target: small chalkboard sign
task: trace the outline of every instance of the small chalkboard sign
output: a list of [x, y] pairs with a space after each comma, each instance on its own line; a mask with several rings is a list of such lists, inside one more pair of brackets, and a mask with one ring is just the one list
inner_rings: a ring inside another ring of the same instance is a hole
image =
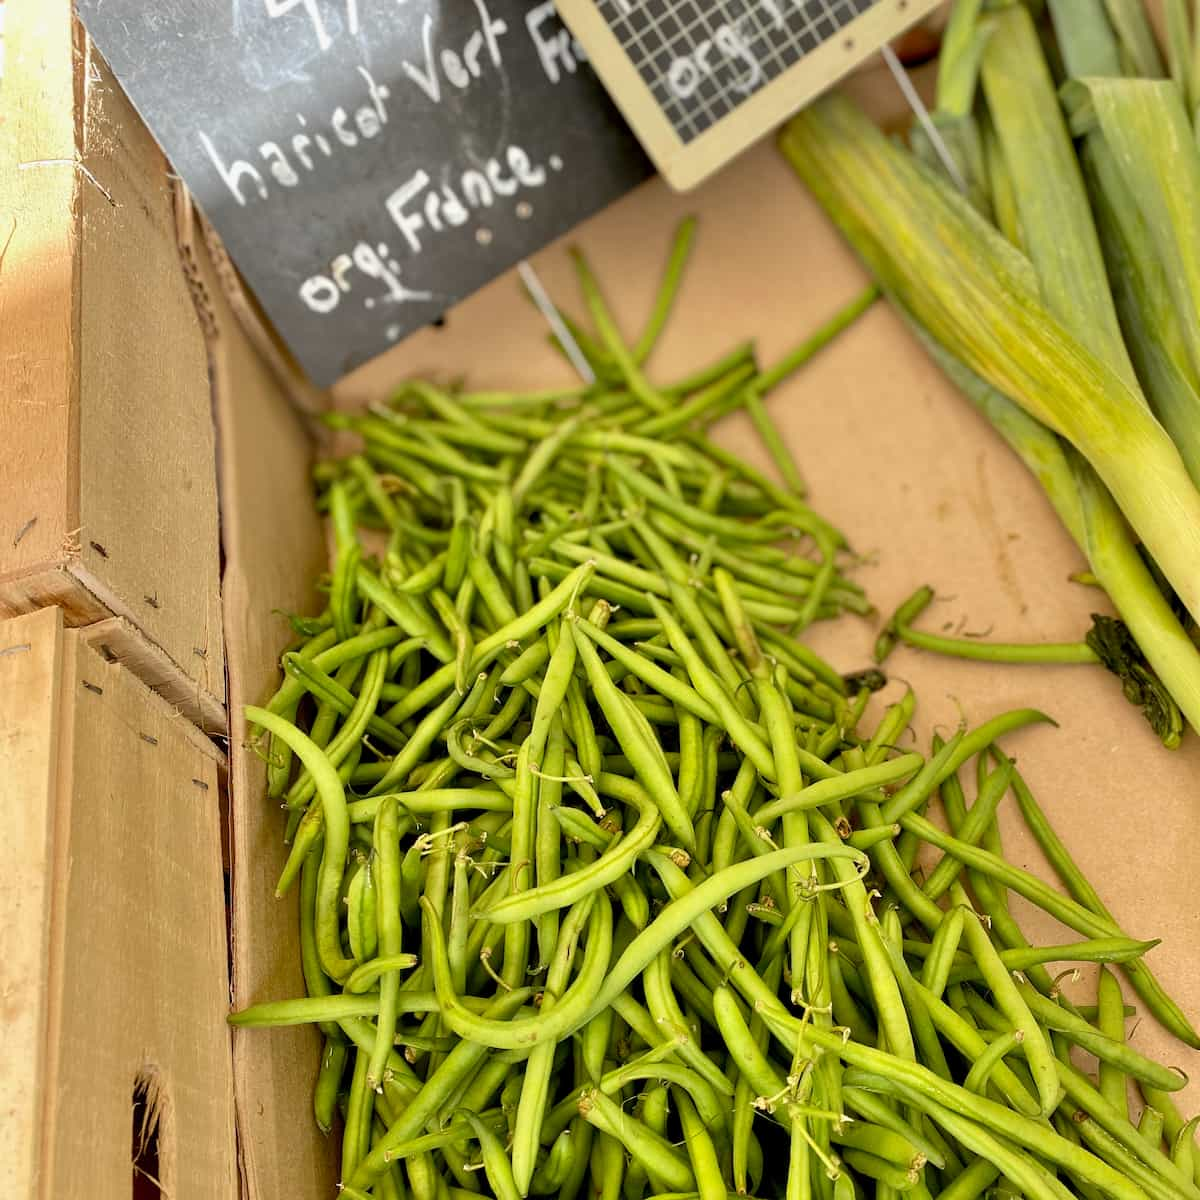
[[559, 21], [552, 0], [102, 0], [76, 0], [90, 35], [214, 226], [268, 315], [314, 383], [328, 384], [417, 328], [438, 318], [447, 307], [648, 177], [652, 166], [587, 64], [585, 53]]
[[694, 186], [937, 6], [940, 0], [558, 0], [559, 12], [586, 49], [600, 77], [667, 181], [680, 190]]

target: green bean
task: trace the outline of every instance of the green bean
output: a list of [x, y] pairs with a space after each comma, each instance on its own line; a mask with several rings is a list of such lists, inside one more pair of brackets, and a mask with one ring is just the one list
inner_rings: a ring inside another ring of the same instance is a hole
[[347, 1175], [351, 1175], [369, 1148], [371, 1105], [373, 1094], [366, 1083], [368, 1055], [359, 1049], [356, 1054], [348, 1093], [343, 1134], [342, 1153], [342, 1169]]
[[691, 820], [679, 799], [675, 783], [658, 742], [649, 725], [624, 694], [618, 690], [605, 670], [597, 653], [589, 640], [581, 638], [577, 647], [592, 686], [594, 695], [622, 749], [633, 765], [636, 774], [658, 807], [664, 822], [686, 849], [695, 850], [695, 833]]
[[978, 1158], [968, 1165], [963, 1172], [937, 1194], [937, 1200], [979, 1200], [1000, 1175], [1000, 1169], [987, 1159]]
[[364, 599], [368, 601], [383, 612], [409, 636], [421, 638], [433, 655], [443, 662], [451, 661], [454, 656], [451, 646], [437, 629], [431, 617], [423, 608], [420, 598], [396, 593], [390, 589], [364, 565], [359, 564], [357, 575], [357, 586]]
[[259, 725], [286, 743], [297, 756], [314, 781], [324, 819], [325, 835], [317, 893], [316, 940], [322, 967], [331, 978], [340, 983], [357, 964], [342, 956], [339, 931], [339, 902], [349, 838], [349, 823], [343, 786], [336, 770], [322, 751], [298, 729], [275, 714], [253, 706], [247, 706], [246, 719]]
[[687, 217], [680, 222], [674, 234], [668, 259], [647, 323], [631, 351], [634, 361], [640, 364], [646, 361], [655, 346], [669, 316], [678, 292], [680, 281], [691, 247], [695, 231], [696, 222], [694, 217]]
[[529, 1191], [535, 1195], [548, 1195], [556, 1193], [567, 1178], [574, 1149], [573, 1137], [570, 1131], [564, 1130], [552, 1144], [544, 1162], [537, 1168], [532, 1179]]
[[912, 829], [933, 845], [953, 855], [965, 864], [1017, 892], [1067, 925], [1090, 937], [1124, 937], [1122, 931], [1109, 920], [1098, 916], [1077, 903], [1055, 892], [1036, 877], [999, 859], [985, 851], [945, 834], [932, 823], [914, 814], [909, 814], [901, 819], [901, 824]]
[[933, 1072], [948, 1081], [952, 1076], [931, 1013], [918, 994], [918, 985], [902, 955], [902, 939], [898, 912], [894, 909], [888, 909], [881, 924], [882, 941], [890, 958], [893, 971], [907, 1010], [908, 1022], [925, 1064]]
[[[1114, 976], [1102, 965], [1097, 977], [1098, 1025], [1100, 1033], [1111, 1041], [1119, 1042], [1124, 1041], [1124, 1004], [1119, 985]], [[1123, 1072], [1110, 1061], [1101, 1060], [1099, 1064], [1099, 1090], [1109, 1104], [1128, 1114], [1127, 1082]]]
[[831, 1004], [835, 1021], [844, 1028], [848, 1028], [856, 1040], [875, 1043], [878, 1037], [874, 1024], [863, 1011], [846, 984], [842, 966], [843, 959], [840, 944], [832, 940], [829, 944], [829, 960], [827, 965], [831, 996]]
[[[442, 1107], [445, 1096], [454, 1090], [463, 1079], [468, 1077], [486, 1055], [488, 1047], [469, 1041], [462, 1041], [448, 1056], [436, 1072], [429, 1076], [408, 1107], [377, 1141], [349, 1181], [352, 1186], [366, 1187], [385, 1170], [392, 1157], [392, 1148], [416, 1136]], [[502, 1019], [518, 1010], [532, 994], [530, 989], [522, 988], [500, 994], [488, 1006], [486, 1014], [489, 1019]]]
[[[401, 952], [402, 936], [400, 917], [400, 809], [393, 798], [380, 803], [374, 830], [379, 862], [379, 952], [383, 959], [396, 959]], [[376, 1041], [367, 1070], [367, 1086], [373, 1093], [379, 1087], [396, 1029], [396, 1002], [400, 985], [400, 975], [389, 971], [379, 981], [379, 1011]]]
[[717, 717], [717, 723], [724, 727], [730, 738], [764, 776], [775, 779], [775, 763], [770, 748], [756, 728], [742, 714], [713, 674], [700, 658], [684, 632], [667, 607], [654, 597], [647, 597], [673, 648], [680, 654], [694, 688], [712, 708]]
[[624, 666], [633, 674], [657, 692], [709, 724], [720, 723], [716, 713], [697, 691], [674, 676], [636, 653], [614, 638], [585, 621], [579, 621], [575, 628], [605, 650], [612, 659]]
[[952, 900], [964, 913], [963, 936], [981, 971], [998, 1007], [1016, 1030], [1023, 1034], [1021, 1045], [1040, 1097], [1043, 1113], [1047, 1115], [1057, 1107], [1060, 1093], [1054, 1054], [1047, 1037], [1028, 1005], [1023, 992], [1016, 985], [974, 911], [970, 909], [968, 899], [960, 884], [954, 883], [951, 889]]
[[468, 1110], [460, 1110], [462, 1116], [469, 1124], [481, 1148], [484, 1168], [489, 1184], [498, 1200], [520, 1200], [525, 1193], [515, 1182], [512, 1165], [503, 1145], [496, 1133], [479, 1115]]
[[[1146, 1176], [1160, 1185], [1164, 1184], [1175, 1194], [1195, 1198], [1200, 1196], [1200, 1188], [1193, 1182], [1191, 1172], [1182, 1169], [1157, 1147], [1146, 1142], [1128, 1121], [1124, 1110], [1112, 1107], [1082, 1073], [1069, 1064], [1056, 1060], [1059, 1075], [1069, 1103], [1086, 1114], [1104, 1134], [1129, 1154], [1130, 1159], [1147, 1165]], [[1085, 1137], [1084, 1123], [1078, 1122]]]
[[611, 908], [605, 903], [592, 903], [596, 896], [594, 892], [578, 903], [588, 904], [591, 912], [584, 960], [576, 980], [549, 1012], [530, 1018], [495, 1020], [477, 1016], [468, 1009], [454, 990], [447, 959], [444, 936], [432, 906], [424, 896], [421, 901], [428, 952], [433, 971], [435, 989], [442, 1007], [442, 1018], [460, 1037], [499, 1049], [530, 1049], [543, 1041], [560, 1039], [586, 1022], [586, 1015], [608, 966], [611, 941]]
[[[964, 819], [955, 823], [955, 836], [965, 842], [976, 844], [981, 840], [1011, 782], [1013, 767], [1011, 760], [1005, 759], [1003, 766], [989, 775], [980, 788], [976, 802]], [[929, 898], [935, 900], [946, 892], [957, 877], [963, 865], [951, 856], [946, 854], [930, 874], [922, 889]]]
[[919, 754], [907, 754], [886, 762], [853, 770], [810, 784], [791, 795], [785, 795], [765, 805], [756, 814], [756, 820], [765, 827], [787, 812], [808, 810], [852, 798], [870, 790], [887, 785], [906, 778], [921, 767], [923, 760]]
[[1023, 998], [1037, 1019], [1048, 1028], [1064, 1034], [1070, 1041], [1083, 1047], [1102, 1061], [1110, 1063], [1121, 1072], [1162, 1091], [1174, 1091], [1186, 1086], [1187, 1077], [1176, 1070], [1164, 1067], [1142, 1055], [1121, 1039], [1111, 1038], [1085, 1021], [1039, 993], [1028, 984], [1018, 982], [1017, 986]]
[[897, 1134], [917, 1153], [923, 1154], [928, 1161], [938, 1168], [945, 1167], [945, 1156], [942, 1150], [878, 1096], [861, 1088], [847, 1087], [842, 1091], [846, 1103], [866, 1119]]
[[[350, 714], [355, 707], [356, 699], [354, 694], [323, 671], [310, 660], [293, 653], [283, 655], [283, 666], [288, 675], [296, 679], [321, 703], [330, 705], [343, 716]], [[404, 735], [394, 726], [372, 714], [367, 719], [366, 730], [385, 744], [397, 749], [405, 743]]]
[[654, 843], [662, 820], [659, 808], [644, 789], [618, 777], [610, 776], [601, 780], [602, 788], [620, 795], [639, 810], [638, 821], [628, 833], [621, 836], [594, 862], [568, 876], [563, 876], [548, 884], [508, 896], [477, 915], [497, 924], [530, 920], [545, 912], [566, 907], [592, 892], [613, 883], [627, 873], [638, 856]]
[[[1075, 863], [1066, 847], [1050, 825], [1044, 813], [1019, 773], [1014, 772], [1012, 789], [1029, 829], [1061, 881], [1073, 898], [1081, 905], [1103, 919], [1112, 922], [1112, 915]], [[1139, 960], [1121, 966], [1122, 970], [1138, 995], [1161, 1024], [1187, 1045], [1200, 1049], [1200, 1037], [1177, 1004], [1169, 997], [1153, 973]]]
[[500, 683], [506, 687], [512, 687], [523, 683], [542, 670], [549, 658], [550, 648], [547, 639], [542, 639], [533, 643], [506, 667], [500, 677]]
[[765, 394], [810, 360], [821, 349], [828, 344], [844, 329], [858, 319], [880, 296], [880, 289], [872, 283], [820, 327], [789, 352], [773, 366], [763, 371], [755, 381], [760, 394]]
[[[345, 982], [345, 991], [349, 994], [360, 994], [373, 990], [379, 980], [398, 971], [407, 970], [417, 966], [419, 961], [416, 955], [408, 953], [393, 953], [371, 958], [361, 963], [350, 975]], [[381, 921], [383, 915], [381, 899]]]
[[[523, 1194], [527, 1192], [535, 1169], [540, 1130], [548, 1101], [555, 1048], [553, 1040], [540, 1043], [534, 1047], [527, 1064], [518, 1107], [512, 1142], [512, 1167], [519, 1191]], [[592, 906], [586, 904], [573, 907], [561, 929], [559, 945], [549, 969], [541, 1010], [542, 1015], [552, 1012], [567, 985], [576, 946]]]
[[962, 1084], [969, 1091], [985, 1094], [989, 1077], [994, 1066], [1015, 1049], [1022, 1045], [1025, 1035], [1022, 1030], [1017, 1029], [1000, 1035], [990, 1042], [986, 1050], [972, 1065]]
[[640, 1161], [645, 1167], [657, 1189], [666, 1188], [678, 1191], [691, 1191], [695, 1182], [689, 1165], [666, 1140], [643, 1123], [628, 1115], [596, 1086], [583, 1090], [578, 1103], [580, 1115], [600, 1131], [617, 1140], [636, 1161]]
[[1148, 1104], [1143, 1110], [1137, 1126], [1139, 1134], [1152, 1146], [1158, 1148], [1162, 1145], [1164, 1130], [1164, 1121], [1163, 1114], [1157, 1109]]
[[680, 1118], [683, 1136], [693, 1176], [699, 1188], [698, 1200], [727, 1200], [726, 1188], [722, 1178], [721, 1167], [717, 1150], [706, 1123], [702, 1120], [690, 1095], [684, 1089], [673, 1087]]
[[[658, 413], [638, 423], [634, 428], [636, 433], [646, 437], [671, 438], [694, 421], [706, 422], [715, 418], [732, 408], [741, 407], [745, 386], [754, 374], [753, 363], [743, 363], [733, 367], [730, 371], [694, 393], [684, 402], [667, 411]], [[668, 488], [677, 499], [677, 491]]]
[[[754, 1098], [761, 1097], [767, 1099], [780, 1095], [784, 1090], [784, 1082], [764, 1053], [753, 1031], [747, 1026], [731, 988], [721, 986], [713, 994], [714, 1012], [722, 1039], [738, 1070], [740, 1079], [744, 1077], [754, 1092]], [[790, 1117], [785, 1105], [783, 1115], [790, 1125]]]
[[315, 1121], [322, 1133], [328, 1134], [332, 1127], [337, 1096], [340, 1089], [348, 1053], [346, 1041], [325, 1036], [313, 1101]]
[[993, 1134], [1010, 1137], [1042, 1158], [1058, 1164], [1121, 1200], [1145, 1200], [1145, 1194], [1102, 1160], [1084, 1152], [1039, 1123], [997, 1103], [945, 1081], [918, 1064], [840, 1038], [799, 1022], [788, 1015], [765, 1011], [766, 1021], [787, 1046], [796, 1047], [808, 1042], [839, 1055], [844, 1061], [872, 1075], [871, 1090], [895, 1089], [907, 1101], [921, 1108], [968, 1148], [987, 1155], [1001, 1165], [1006, 1175], [1017, 1180]]
[[[1195, 1174], [1197, 1163], [1196, 1159], [1195, 1138], [1196, 1131], [1200, 1124], [1200, 1117], [1193, 1117], [1179, 1132], [1172, 1143], [1171, 1160], [1180, 1173], [1189, 1178]], [[1152, 1143], [1156, 1150], [1158, 1143]]]

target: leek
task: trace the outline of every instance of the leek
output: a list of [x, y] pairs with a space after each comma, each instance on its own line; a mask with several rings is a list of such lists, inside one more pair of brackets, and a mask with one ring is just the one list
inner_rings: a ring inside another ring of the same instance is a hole
[[1148, 78], [1161, 78], [1165, 72], [1153, 31], [1148, 20], [1143, 0], [1106, 0], [1105, 6], [1109, 19], [1118, 39], [1120, 56], [1125, 73]]
[[[1112, 150], [1098, 126], [1086, 130], [1081, 152], [1121, 324], [1143, 388], [1156, 414], [1176, 444], [1194, 481], [1200, 484], [1200, 378], [1193, 369], [1181, 312], [1168, 276], [1179, 269], [1179, 261], [1164, 263], [1146, 220]], [[1063, 91], [1076, 114], [1075, 126], [1084, 123], [1086, 88], [1069, 87]]]
[[827, 96], [791, 120], [782, 135], [782, 150], [885, 287], [903, 296], [916, 318], [956, 357], [1039, 420], [1071, 441], [1096, 470], [1192, 616], [1200, 616], [1200, 498], [1172, 441], [1132, 388], [1064, 328], [1043, 303], [1029, 262], [956, 194], [899, 147], [892, 145], [861, 112], [839, 95]]
[[[1096, 502], [1085, 513], [1081, 502], [1072, 496], [1052, 446], [1037, 424], [1068, 438], [1094, 466], [1192, 614], [1200, 608], [1200, 498], [1164, 429], [1155, 421], [1135, 387], [1076, 339], [1045, 306], [1031, 263], [984, 221], [951, 189], [893, 144], [844, 99], [831, 95], [809, 108], [786, 127], [781, 148], [888, 292], [900, 298], [915, 320], [947, 351], [999, 395], [1017, 402], [1036, 423], [1023, 425], [1028, 437], [1009, 439], [1042, 477], [1047, 463], [1055, 484], [1046, 489], [1077, 540], [1103, 561], [1092, 564], [1122, 613], [1140, 623], [1148, 613], [1163, 621], [1162, 637], [1139, 629], [1139, 639], [1194, 728], [1200, 728], [1200, 657], [1157, 590], [1121, 524], [1111, 519], [1115, 510]], [[1178, 662], [1163, 665], [1161, 645], [1170, 644]], [[1112, 570], [1130, 572], [1122, 581], [1107, 578]], [[1096, 526], [1089, 537], [1085, 517], [1109, 526]], [[1069, 516], [1079, 502], [1079, 519]]]

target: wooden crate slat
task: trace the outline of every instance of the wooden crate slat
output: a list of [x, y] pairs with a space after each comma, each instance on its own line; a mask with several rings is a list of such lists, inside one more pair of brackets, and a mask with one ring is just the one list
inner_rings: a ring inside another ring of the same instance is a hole
[[8, 836], [0, 840], [0, 903], [8, 917], [0, 925], [0, 993], [3, 997], [4, 1050], [0, 1058], [0, 1194], [24, 1198], [34, 1196], [40, 1165], [41, 1116], [45, 1093], [47, 994], [46, 982], [50, 937], [50, 903], [55, 811], [62, 620], [57, 609], [48, 609], [0, 623], [0, 807]]
[[12, 852], [28, 861], [5, 861], [0, 884], [11, 915], [0, 968], [3, 995], [24, 995], [22, 1034], [12, 1063], [0, 1055], [0, 1074], [17, 1120], [0, 1122], [0, 1145], [15, 1152], [0, 1159], [5, 1194], [44, 1200], [63, 1195], [125, 1200], [131, 1193], [135, 1086], [143, 1080], [158, 1102], [159, 1181], [172, 1200], [235, 1200], [237, 1188], [228, 1007], [226, 922], [221, 864], [218, 778], [223, 755], [119, 662], [107, 661], [81, 630], [64, 630], [58, 609], [0, 622], [0, 776], [21, 794], [5, 797], [6, 822], [24, 814]]
[[168, 165], [125, 96], [74, 21], [69, 0], [11, 0], [6, 6], [5, 138], [0, 141], [0, 250], [0, 317], [7, 350], [0, 363], [6, 442], [0, 474], [0, 616], [58, 603], [72, 625], [121, 616], [145, 633], [183, 682], [191, 680], [201, 691], [192, 719], [217, 721], [225, 699], [215, 458], [206, 348], [178, 255]]

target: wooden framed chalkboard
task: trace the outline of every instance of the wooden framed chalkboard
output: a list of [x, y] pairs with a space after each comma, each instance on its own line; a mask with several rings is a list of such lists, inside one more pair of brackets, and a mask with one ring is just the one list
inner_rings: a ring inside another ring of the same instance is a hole
[[558, 11], [587, 50], [601, 78], [668, 183], [680, 190], [691, 188], [938, 5], [939, 0], [558, 0]]
[[548, 0], [155, 0], [76, 0], [88, 32], [209, 218], [276, 327], [315, 384], [326, 385], [444, 312], [447, 307], [646, 178], [653, 168]]

